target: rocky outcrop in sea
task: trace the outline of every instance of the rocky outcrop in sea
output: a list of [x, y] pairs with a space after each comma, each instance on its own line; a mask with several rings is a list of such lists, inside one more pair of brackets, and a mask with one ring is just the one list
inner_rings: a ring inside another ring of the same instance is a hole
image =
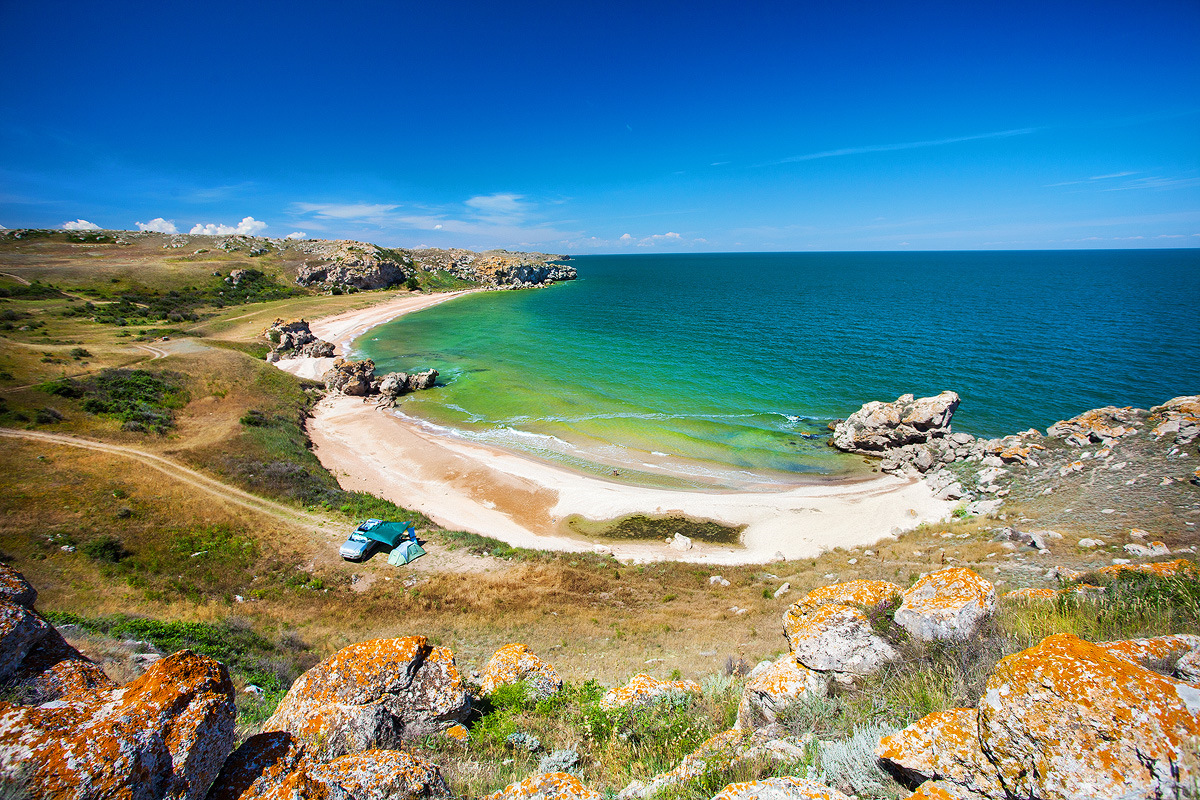
[[400, 396], [415, 391], [428, 389], [435, 386], [438, 376], [437, 369], [416, 373], [393, 372], [376, 379], [374, 362], [369, 359], [356, 361], [337, 358], [330, 369], [322, 376], [328, 392], [360, 397], [377, 396], [381, 404], [388, 405], [395, 402]]

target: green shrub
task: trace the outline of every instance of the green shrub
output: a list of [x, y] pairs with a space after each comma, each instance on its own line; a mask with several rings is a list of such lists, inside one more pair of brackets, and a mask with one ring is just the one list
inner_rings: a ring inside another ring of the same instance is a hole
[[124, 547], [120, 539], [111, 535], [105, 535], [88, 541], [82, 548], [85, 555], [94, 561], [116, 564], [131, 554]]

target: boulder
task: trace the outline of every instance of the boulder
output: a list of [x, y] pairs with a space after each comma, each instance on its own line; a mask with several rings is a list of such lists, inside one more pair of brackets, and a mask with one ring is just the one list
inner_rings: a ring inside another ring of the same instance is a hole
[[948, 781], [928, 781], [923, 783], [911, 794], [904, 800], [986, 800], [985, 797], [971, 792], [958, 785]]
[[661, 681], [643, 673], [634, 676], [624, 687], [616, 687], [606, 692], [600, 703], [601, 708], [610, 709], [632, 706], [637, 707], [651, 704], [667, 696], [681, 694], [700, 695], [700, 685], [691, 680], [671, 681]]
[[1177, 559], [1172, 561], [1148, 563], [1144, 564], [1115, 564], [1098, 569], [1098, 573], [1114, 578], [1123, 572], [1137, 572], [1151, 574], [1161, 577], [1172, 577], [1189, 574], [1195, 574], [1199, 571], [1196, 565], [1185, 559]]
[[412, 391], [428, 389], [435, 385], [439, 374], [435, 369], [419, 373], [409, 373], [397, 372], [389, 373], [380, 380], [377, 387], [380, 394], [388, 398], [395, 398]]
[[141, 677], [124, 686], [71, 697], [35, 707], [22, 707], [0, 702], [0, 778], [10, 781], [24, 780], [33, 796], [92, 798], [106, 797], [203, 799], [233, 745], [235, 709], [233, 688], [224, 666], [207, 657], [185, 650], [154, 662]]
[[24, 578], [22, 574], [5, 564], [0, 563], [0, 598], [14, 604], [32, 609], [37, 599], [37, 592], [30, 583]]
[[41, 617], [27, 607], [5, 600], [0, 600], [0, 682], [6, 682], [16, 674], [29, 652], [53, 629]]
[[469, 698], [449, 649], [431, 647], [423, 635], [402, 638], [370, 640], [346, 647], [302, 675], [292, 686], [272, 717], [263, 726], [264, 732], [283, 731], [291, 733], [316, 758], [326, 758], [378, 748], [385, 749], [399, 747], [405, 739], [444, 731], [466, 717], [470, 709]]
[[1136, 432], [1135, 424], [1140, 416], [1138, 410], [1128, 407], [1121, 408], [1110, 406], [1087, 411], [1068, 420], [1058, 422], [1047, 429], [1047, 436], [1064, 439], [1070, 444], [1081, 446], [1091, 443], [1108, 443]]
[[[1177, 675], [1183, 680], [1191, 682], [1195, 680], [1188, 672], [1186, 658], [1190, 656], [1200, 654], [1200, 635], [1192, 634], [1175, 634], [1156, 637], [1104, 642], [1096, 644], [1110, 654], [1151, 669], [1162, 665], [1173, 664]], [[1180, 662], [1184, 662], [1184, 671], [1179, 670]]]
[[790, 654], [785, 654], [765, 669], [753, 672], [746, 682], [738, 711], [737, 729], [750, 730], [775, 724], [780, 710], [789, 703], [809, 695], [824, 695], [826, 687], [823, 675], [802, 665]]
[[884, 664], [897, 658], [898, 654], [890, 644], [876, 633], [867, 617], [858, 608], [836, 603], [829, 603], [814, 607], [801, 602], [793, 605], [784, 614], [784, 631], [792, 653], [801, 664], [813, 670], [831, 670], [865, 676], [875, 671]]
[[793, 777], [777, 777], [760, 780], [730, 784], [724, 787], [712, 800], [851, 800], [848, 796], [837, 790], [815, 781]]
[[524, 681], [533, 699], [542, 700], [555, 694], [562, 688], [563, 682], [553, 666], [539, 658], [525, 644], [513, 643], [499, 649], [488, 662], [483, 671], [481, 678], [481, 693], [488, 696], [498, 687]]
[[831, 442], [833, 446], [844, 451], [878, 455], [884, 451], [909, 445], [923, 443], [949, 435], [952, 416], [960, 401], [957, 393], [946, 391], [936, 396], [916, 399], [910, 394], [903, 395], [894, 402], [869, 402], [845, 420], [836, 424]]
[[973, 792], [994, 797], [1004, 797], [1004, 791], [987, 759], [980, 748], [978, 728], [978, 713], [976, 708], [959, 708], [930, 714], [899, 732], [882, 738], [875, 752], [886, 768], [911, 782], [945, 779]]
[[1048, 601], [1057, 599], [1062, 591], [1049, 588], [1034, 588], [1030, 587], [1013, 590], [1008, 592], [1004, 595], [1005, 599], [1029, 603]]
[[372, 391], [374, 384], [374, 362], [369, 359], [358, 361], [348, 361], [338, 357], [330, 369], [322, 377], [327, 389], [331, 392], [336, 392], [351, 396], [364, 397]]
[[309, 766], [305, 771], [310, 779], [329, 788], [331, 796], [335, 796], [335, 789], [340, 790], [353, 800], [421, 800], [425, 798], [450, 798], [451, 794], [438, 768], [424, 759], [406, 752], [391, 750], [381, 750], [342, 756], [327, 763], [319, 763]]
[[1068, 800], [1099, 798], [1156, 798], [1173, 795], [1195, 778], [1195, 737], [1200, 736], [1200, 689], [1164, 677], [1067, 633], [1049, 636], [1038, 645], [1001, 660], [990, 677], [979, 705], [980, 745], [1010, 796]]
[[285, 732], [258, 733], [249, 738], [229, 756], [223, 765], [208, 794], [207, 800], [256, 800], [265, 796], [277, 787], [294, 772], [303, 768], [307, 763], [303, 749], [292, 734]]
[[656, 776], [647, 781], [633, 781], [617, 795], [622, 800], [633, 798], [648, 798], [669, 787], [676, 786], [704, 775], [709, 772], [726, 769], [738, 762], [745, 752], [746, 735], [735, 728], [710, 737], [690, 754], [684, 757], [674, 769]]
[[831, 603], [869, 608], [888, 602], [904, 593], [901, 587], [889, 581], [877, 580], [855, 580], [846, 582], [819, 587], [810, 591], [800, 600], [798, 604], [814, 607]]
[[533, 775], [519, 782], [510, 785], [488, 796], [485, 800], [602, 800], [599, 793], [588, 788], [575, 776], [561, 772]]
[[1173, 442], [1178, 445], [1189, 444], [1200, 436], [1200, 395], [1175, 397], [1162, 405], [1151, 408], [1152, 421], [1156, 423], [1153, 433], [1156, 437], [1173, 436]]
[[996, 604], [996, 591], [992, 584], [969, 569], [957, 567], [949, 567], [925, 576], [903, 594], [903, 602], [894, 615], [894, 621], [916, 639], [924, 641], [964, 639], [971, 637], [981, 622], [993, 614]]

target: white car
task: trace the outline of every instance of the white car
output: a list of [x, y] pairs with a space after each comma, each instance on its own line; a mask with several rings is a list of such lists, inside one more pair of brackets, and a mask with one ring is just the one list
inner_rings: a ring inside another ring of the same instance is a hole
[[340, 547], [339, 554], [343, 559], [353, 561], [361, 561], [370, 555], [380, 543], [357, 532], [352, 533], [345, 543]]

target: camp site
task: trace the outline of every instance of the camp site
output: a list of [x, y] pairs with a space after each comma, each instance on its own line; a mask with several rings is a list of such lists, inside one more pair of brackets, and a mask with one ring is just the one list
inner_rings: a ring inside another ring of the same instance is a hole
[[407, 564], [426, 553], [417, 540], [415, 527], [411, 521], [395, 522], [376, 519], [369, 519], [359, 525], [341, 547], [339, 552], [342, 558], [349, 561], [362, 561], [368, 559], [380, 545], [390, 548], [388, 563], [397, 566]]

